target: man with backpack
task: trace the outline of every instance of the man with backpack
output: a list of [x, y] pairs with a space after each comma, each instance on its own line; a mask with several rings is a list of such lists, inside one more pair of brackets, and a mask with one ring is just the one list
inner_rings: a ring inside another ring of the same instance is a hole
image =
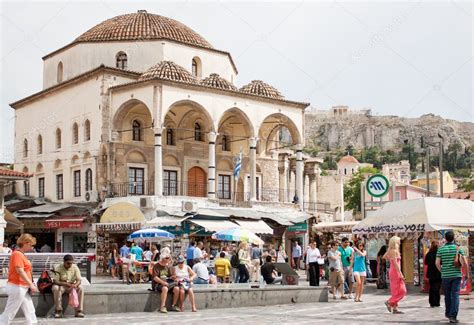
[[55, 267], [54, 271], [52, 291], [53, 293], [55, 305], [55, 311], [54, 318], [61, 318], [63, 309], [62, 306], [62, 298], [63, 294], [71, 294], [72, 289], [76, 291], [78, 300], [78, 305], [75, 312], [75, 317], [83, 318], [85, 316], [82, 309], [83, 308], [84, 292], [83, 288], [81, 286], [81, 274], [78, 266], [74, 263], [74, 259], [72, 255], [66, 254], [63, 259], [63, 263]]

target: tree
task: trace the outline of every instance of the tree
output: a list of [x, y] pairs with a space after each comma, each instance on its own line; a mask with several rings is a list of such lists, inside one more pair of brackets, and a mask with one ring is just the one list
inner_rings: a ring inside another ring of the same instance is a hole
[[353, 210], [355, 212], [361, 212], [361, 201], [360, 188], [361, 184], [365, 179], [366, 174], [374, 174], [378, 172], [377, 168], [369, 167], [365, 167], [358, 170], [347, 183], [344, 184], [344, 195], [345, 209], [349, 210]]
[[463, 191], [468, 192], [474, 191], [474, 179], [472, 178], [470, 179], [464, 179], [460, 185], [459, 188], [460, 189]]

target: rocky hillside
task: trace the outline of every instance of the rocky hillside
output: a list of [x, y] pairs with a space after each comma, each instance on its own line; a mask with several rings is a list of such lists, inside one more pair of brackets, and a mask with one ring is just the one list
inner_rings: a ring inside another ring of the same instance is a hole
[[351, 145], [356, 149], [360, 149], [378, 145], [384, 150], [390, 149], [395, 150], [400, 149], [406, 140], [416, 148], [420, 148], [420, 137], [423, 136], [427, 142], [438, 142], [438, 132], [445, 138], [445, 147], [452, 143], [459, 142], [463, 148], [474, 144], [474, 123], [466, 122], [460, 122], [443, 118], [432, 114], [424, 115], [418, 118], [405, 118], [394, 116], [349, 115], [330, 117], [307, 113], [305, 119], [305, 133], [307, 145], [315, 145], [320, 147], [324, 150], [332, 150], [343, 149]]

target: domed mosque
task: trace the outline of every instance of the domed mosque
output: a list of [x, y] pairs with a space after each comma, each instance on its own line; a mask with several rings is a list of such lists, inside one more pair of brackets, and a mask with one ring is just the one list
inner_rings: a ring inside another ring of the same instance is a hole
[[[286, 99], [279, 90], [260, 80], [254, 80], [241, 87], [237, 86], [238, 69], [230, 53], [216, 48], [191, 28], [173, 19], [139, 10], [135, 13], [120, 15], [101, 22], [67, 44], [43, 57], [43, 90], [10, 104], [16, 111], [15, 146], [17, 150], [15, 160], [15, 170], [41, 170], [30, 179], [32, 196], [44, 195], [53, 202], [105, 201], [110, 196], [128, 199], [133, 196], [153, 196], [159, 200], [164, 197], [192, 197], [199, 207], [201, 198], [208, 205], [241, 202], [243, 206], [261, 202], [291, 203], [297, 197], [302, 205], [304, 188], [305, 171], [302, 150], [304, 143], [304, 110], [310, 104]], [[37, 129], [39, 115], [52, 117], [47, 128]], [[38, 139], [32, 139], [29, 132], [38, 129]], [[280, 143], [281, 131], [287, 134], [285, 143]], [[236, 162], [240, 160], [240, 171], [234, 175]]]

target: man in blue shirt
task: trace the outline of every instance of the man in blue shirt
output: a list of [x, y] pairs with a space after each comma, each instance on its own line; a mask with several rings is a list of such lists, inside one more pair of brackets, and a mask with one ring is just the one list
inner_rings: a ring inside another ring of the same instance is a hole
[[187, 265], [192, 268], [194, 263], [194, 252], [196, 243], [195, 241], [191, 241], [186, 251]]
[[124, 242], [122, 247], [120, 249], [120, 256], [123, 258], [127, 258], [127, 257], [130, 253], [130, 248], [128, 247], [126, 242]]
[[143, 252], [142, 248], [134, 243], [132, 243], [132, 247], [130, 251], [131, 254], [135, 255], [135, 260], [138, 261], [142, 261], [142, 256]]
[[297, 270], [300, 268], [299, 263], [300, 265], [300, 260], [302, 255], [302, 251], [301, 246], [300, 246], [298, 241], [295, 241], [295, 243], [292, 252], [292, 256], [295, 270]]

